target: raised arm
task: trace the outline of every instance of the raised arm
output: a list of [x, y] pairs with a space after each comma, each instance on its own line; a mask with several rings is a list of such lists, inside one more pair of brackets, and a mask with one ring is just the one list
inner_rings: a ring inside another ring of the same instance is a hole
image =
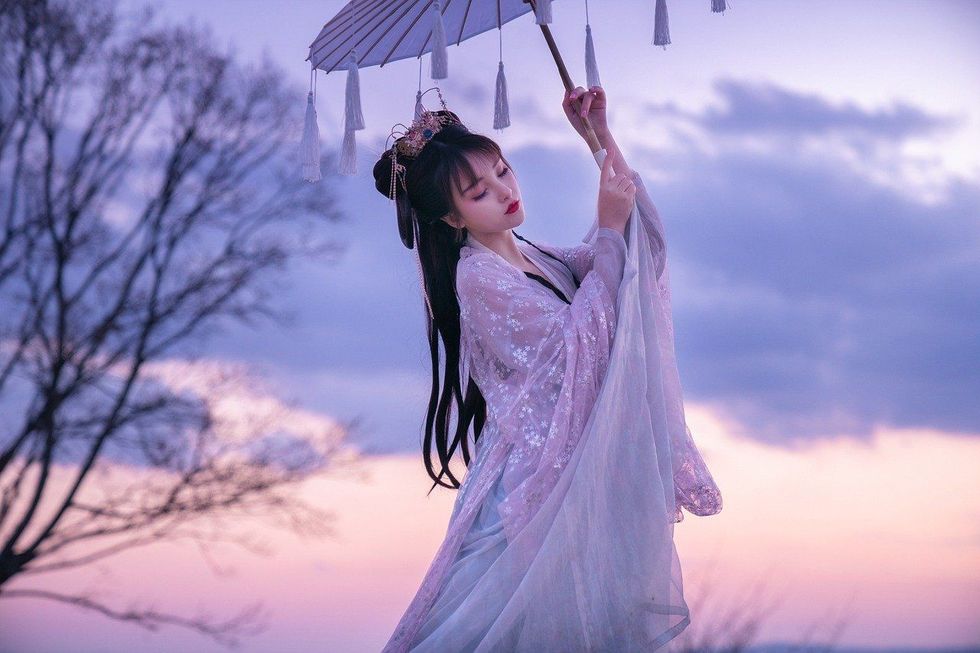
[[601, 132], [597, 129], [596, 134], [600, 144], [607, 152], [606, 156], [613, 158], [612, 164], [613, 168], [617, 173], [622, 172], [633, 176], [635, 172], [628, 165], [611, 131], [608, 127], [604, 127]]
[[[600, 86], [594, 86], [587, 90], [582, 87], [578, 87], [564, 96], [562, 106], [570, 123], [584, 140], [586, 131], [582, 116], [587, 115], [600, 144], [606, 150], [606, 159], [610, 159], [614, 172], [628, 174], [633, 180], [636, 188], [635, 199], [644, 232], [649, 240], [651, 251], [655, 257], [658, 279], [663, 272], [666, 258], [666, 236], [664, 227], [657, 210], [639, 174], [628, 165], [609, 127], [606, 116], [607, 100], [604, 89]], [[588, 242], [594, 232], [590, 231], [584, 240]]]

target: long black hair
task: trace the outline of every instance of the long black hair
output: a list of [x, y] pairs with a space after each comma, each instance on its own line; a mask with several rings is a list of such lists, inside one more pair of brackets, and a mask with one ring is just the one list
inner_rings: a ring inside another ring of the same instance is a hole
[[[425, 422], [422, 449], [424, 466], [434, 485], [457, 489], [462, 485], [449, 468], [449, 463], [458, 446], [467, 468], [471, 459], [467, 435], [469, 426], [473, 424], [473, 443], [479, 439], [486, 421], [486, 404], [483, 395], [471, 376], [466, 380], [465, 399], [458, 374], [460, 359], [460, 311], [455, 290], [456, 268], [466, 236], [466, 227], [456, 229], [441, 219], [454, 210], [452, 184], [462, 193], [462, 175], [475, 184], [477, 177], [466, 155], [470, 153], [480, 154], [495, 162], [498, 158], [514, 171], [498, 144], [488, 137], [469, 131], [450, 110], [439, 110], [436, 115], [450, 116], [456, 123], [446, 125], [430, 139], [414, 160], [398, 155], [397, 162], [405, 166], [405, 188], [395, 179], [397, 217], [400, 237], [407, 248], [417, 247], [423, 279], [431, 310], [424, 306], [431, 361], [432, 385]], [[386, 150], [373, 168], [377, 190], [389, 198], [392, 186], [392, 150]], [[441, 336], [445, 353], [444, 381], [440, 382], [439, 340]], [[449, 418], [455, 403], [457, 421], [453, 439], [449, 438]], [[561, 260], [514, 231], [514, 236], [556, 260]], [[436, 474], [431, 459], [433, 441], [439, 459], [440, 471]], [[450, 479], [448, 483], [441, 480], [444, 475]]]
[[[431, 358], [432, 385], [423, 434], [423, 462], [434, 485], [457, 489], [462, 485], [448, 467], [456, 448], [460, 448], [467, 468], [471, 459], [467, 434], [472, 423], [474, 445], [479, 438], [486, 421], [486, 401], [472, 378], [468, 378], [464, 396], [459, 377], [460, 351], [460, 311], [455, 290], [456, 268], [466, 233], [465, 227], [457, 229], [440, 219], [455, 209], [451, 183], [461, 194], [463, 174], [472, 183], [478, 178], [466, 155], [472, 153], [483, 155], [495, 161], [499, 158], [510, 167], [498, 144], [488, 137], [470, 131], [461, 124], [442, 125], [413, 160], [398, 154], [397, 162], [405, 166], [405, 190], [396, 179], [396, 208], [401, 239], [408, 249], [416, 246], [421, 266], [423, 281], [433, 315], [426, 310], [427, 334]], [[389, 198], [391, 189], [392, 151], [387, 149], [373, 168], [377, 190]], [[439, 338], [445, 351], [444, 381], [440, 382]], [[455, 404], [457, 421], [454, 435], [450, 441], [450, 416]], [[436, 474], [431, 457], [434, 442], [441, 469]], [[449, 110], [434, 112], [459, 122], [458, 116]]]

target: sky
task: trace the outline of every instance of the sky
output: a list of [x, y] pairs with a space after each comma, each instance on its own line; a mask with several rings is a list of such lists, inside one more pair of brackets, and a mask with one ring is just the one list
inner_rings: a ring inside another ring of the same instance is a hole
[[[781, 587], [788, 599], [781, 610], [768, 614], [758, 641], [796, 638], [822, 616], [844, 613], [849, 620], [841, 641], [851, 646], [980, 646], [980, 485], [971, 473], [980, 458], [980, 171], [980, 3], [738, 1], [722, 15], [709, 13], [707, 2], [670, 2], [671, 45], [652, 46], [653, 2], [591, 2], [590, 18], [613, 131], [632, 167], [641, 173], [667, 227], [677, 354], [691, 429], [725, 498], [724, 512], [704, 519], [688, 515], [677, 531], [678, 549], [693, 596], [707, 587], [710, 568], [718, 575], [714, 586], [738, 600], [757, 577]], [[345, 218], [335, 229], [344, 251], [336, 262], [307, 261], [292, 267], [279, 300], [293, 324], [233, 329], [207, 346], [212, 362], [248, 366], [263, 378], [268, 401], [298, 406], [304, 420], [361, 421], [349, 440], [363, 450], [373, 481], [326, 479], [304, 490], [338, 515], [336, 539], [302, 543], [268, 529], [278, 553], [269, 561], [230, 551], [222, 561], [240, 568], [233, 579], [211, 574], [192, 548], [163, 547], [118, 562], [110, 569], [120, 602], [155, 568], [172, 571], [143, 585], [176, 606], [188, 598], [225, 607], [256, 586], [276, 614], [271, 631], [243, 650], [379, 650], [397, 622], [444, 534], [454, 494], [428, 491], [418, 448], [431, 376], [414, 255], [398, 239], [393, 206], [374, 189], [370, 172], [394, 123], [410, 121], [418, 81], [418, 61], [407, 60], [360, 71], [366, 129], [357, 133], [359, 175], [320, 182], [339, 194]], [[499, 132], [491, 129], [499, 37], [495, 29], [449, 49], [449, 79], [438, 82], [448, 105], [473, 129], [496, 138], [515, 167], [528, 220], [518, 232], [534, 241], [571, 245], [581, 240], [593, 220], [597, 167], [560, 110], [563, 89], [539, 30], [528, 14], [504, 26], [503, 44], [513, 125]], [[245, 62], [273, 61], [293, 81], [302, 106], [308, 82], [307, 46], [341, 2], [184, 2], [158, 2], [160, 19], [203, 23]], [[27, 601], [0, 614], [0, 629], [11, 650], [65, 651], [64, 632], [83, 633], [102, 650], [213, 650], [199, 638], [170, 629], [154, 635], [66, 609]], [[555, 2], [553, 31], [574, 80], [583, 84], [584, 2]], [[319, 76], [316, 105], [324, 150], [340, 148], [344, 73]], [[48, 581], [62, 587], [93, 580], [82, 574]], [[44, 627], [55, 616], [71, 626], [59, 634]], [[709, 625], [715, 613], [708, 605], [693, 618]], [[425, 57], [422, 89], [431, 86]]]

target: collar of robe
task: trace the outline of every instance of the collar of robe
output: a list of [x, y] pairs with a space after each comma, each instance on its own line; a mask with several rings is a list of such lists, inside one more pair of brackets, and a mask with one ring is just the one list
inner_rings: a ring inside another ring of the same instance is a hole
[[[487, 252], [491, 254], [515, 274], [522, 278], [527, 279], [523, 271], [494, 250], [488, 247], [468, 233], [460, 252], [460, 259], [465, 258], [479, 252]], [[556, 278], [549, 266], [544, 264], [544, 255], [528, 243], [518, 240], [517, 245], [520, 251], [527, 257], [542, 271], [543, 275], [551, 284], [567, 293], [567, 289], [564, 289], [565, 284]]]

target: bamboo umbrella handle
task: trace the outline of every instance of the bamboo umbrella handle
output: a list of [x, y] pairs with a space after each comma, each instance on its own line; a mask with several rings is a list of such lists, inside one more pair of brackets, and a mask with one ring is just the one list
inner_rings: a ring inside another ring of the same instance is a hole
[[[566, 93], [572, 91], [575, 87], [568, 72], [554, 39], [547, 24], [539, 25], [557, 66], [559, 74], [566, 89]], [[598, 151], [602, 149], [588, 116], [583, 116], [582, 120], [586, 128], [586, 133], [585, 138], [594, 156]], [[534, 0], [523, 0], [532, 6], [532, 10], [536, 12], [536, 6]], [[581, 105], [581, 98], [578, 103]]]

